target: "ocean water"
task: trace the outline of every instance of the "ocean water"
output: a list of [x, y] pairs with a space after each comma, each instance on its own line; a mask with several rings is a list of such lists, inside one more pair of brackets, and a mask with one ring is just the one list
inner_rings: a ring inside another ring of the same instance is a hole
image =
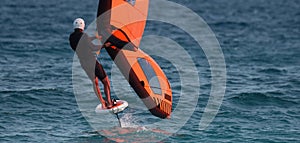
[[[144, 105], [134, 104], [120, 115], [124, 128], [119, 128], [115, 117], [109, 117], [99, 116], [104, 122], [91, 122], [93, 111], [85, 111], [81, 108], [74, 90], [72, 79], [72, 69], [74, 53], [69, 46], [68, 37], [72, 30], [72, 23], [75, 18], [82, 17], [89, 23], [93, 21], [95, 16], [97, 0], [81, 1], [68, 0], [60, 1], [31, 0], [21, 1], [2, 0], [0, 7], [0, 19], [2, 27], [0, 37], [0, 77], [1, 81], [0, 92], [0, 142], [116, 142], [154, 142], [160, 140], [163, 142], [300, 142], [300, 73], [300, 2], [296, 0], [242, 0], [212, 0], [208, 1], [178, 0], [171, 1], [187, 7], [191, 9], [205, 20], [215, 34], [221, 46], [225, 58], [227, 71], [226, 92], [219, 112], [213, 121], [206, 130], [199, 130], [199, 123], [210, 94], [211, 86], [211, 70], [204, 52], [195, 49], [201, 48], [188, 34], [171, 24], [154, 21], [147, 22], [145, 35], [155, 35], [166, 36], [182, 45], [196, 63], [197, 72], [200, 78], [200, 91], [197, 105], [192, 115], [184, 125], [175, 133], [165, 128], [153, 128], [147, 126], [155, 123], [158, 119], [152, 116], [144, 109], [136, 110]], [[178, 69], [167, 60], [157, 56], [153, 56], [165, 72], [172, 84], [175, 108], [180, 102], [180, 91], [186, 86], [180, 84]], [[110, 78], [115, 68], [104, 49], [99, 58]], [[114, 89], [112, 93], [115, 97], [119, 88], [126, 94], [130, 94], [129, 101], [138, 100], [128, 85], [120, 87], [112, 83]], [[91, 92], [83, 104], [87, 104], [92, 107], [96, 107], [97, 101]], [[106, 122], [110, 122], [108, 128]], [[149, 137], [145, 141], [143, 137]], [[107, 127], [101, 129], [102, 125]]]

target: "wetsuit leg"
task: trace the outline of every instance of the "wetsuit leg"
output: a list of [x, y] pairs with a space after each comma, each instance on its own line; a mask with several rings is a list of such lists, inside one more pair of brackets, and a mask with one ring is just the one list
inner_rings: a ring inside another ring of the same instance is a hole
[[103, 68], [103, 66], [97, 61], [96, 60], [95, 69], [95, 73], [96, 77], [97, 77], [102, 81], [105, 77], [106, 79], [107, 75]]

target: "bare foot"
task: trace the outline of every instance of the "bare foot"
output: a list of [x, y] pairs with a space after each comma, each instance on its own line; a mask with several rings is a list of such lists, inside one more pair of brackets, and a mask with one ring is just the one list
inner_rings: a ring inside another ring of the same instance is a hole
[[113, 106], [114, 105], [110, 104], [108, 105], [107, 106], [108, 110], [109, 109], [113, 107]]

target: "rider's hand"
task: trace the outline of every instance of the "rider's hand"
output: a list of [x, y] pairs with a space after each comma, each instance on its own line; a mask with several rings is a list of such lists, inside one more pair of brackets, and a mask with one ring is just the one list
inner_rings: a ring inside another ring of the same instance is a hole
[[104, 47], [110, 47], [111, 45], [111, 43], [110, 42], [106, 42], [104, 45]]

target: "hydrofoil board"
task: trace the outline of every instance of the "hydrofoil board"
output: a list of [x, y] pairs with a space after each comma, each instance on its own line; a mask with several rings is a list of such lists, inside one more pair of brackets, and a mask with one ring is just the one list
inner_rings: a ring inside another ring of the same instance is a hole
[[121, 112], [127, 108], [128, 106], [128, 102], [124, 100], [116, 100], [116, 103], [112, 108], [108, 109], [104, 109], [102, 108], [102, 104], [100, 104], [96, 107], [95, 112], [98, 113], [111, 113], [115, 114]]

